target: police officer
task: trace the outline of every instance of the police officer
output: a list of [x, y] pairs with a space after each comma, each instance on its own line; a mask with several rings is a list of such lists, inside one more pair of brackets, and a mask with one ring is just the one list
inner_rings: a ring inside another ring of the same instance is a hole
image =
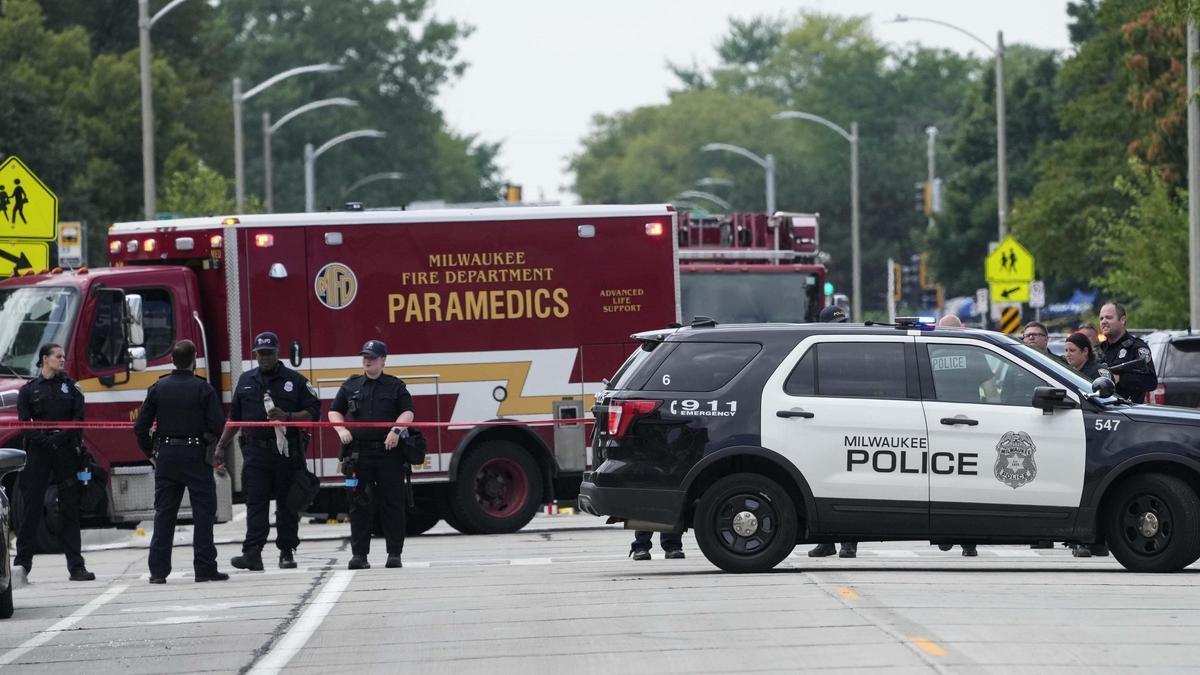
[[[269, 529], [269, 502], [274, 498], [276, 505], [276, 546], [279, 550], [279, 568], [284, 569], [296, 568], [294, 553], [299, 544], [299, 514], [289, 509], [287, 496], [296, 474], [304, 466], [307, 435], [297, 428], [272, 427], [248, 427], [242, 429], [240, 442], [244, 457], [243, 480], [247, 512], [247, 529], [241, 554], [230, 561], [235, 568], [257, 571], [264, 570], [261, 552], [267, 541]], [[275, 332], [263, 332], [256, 336], [253, 350], [260, 366], [242, 374], [232, 397], [229, 421], [311, 421], [320, 418], [320, 402], [314, 389], [305, 377], [281, 363], [278, 357], [279, 341]], [[223, 455], [227, 451], [238, 428], [231, 425], [225, 429], [218, 444]]]
[[[150, 584], [163, 584], [171, 571], [171, 559], [176, 519], [185, 488], [189, 494], [193, 518], [193, 566], [196, 582], [226, 581], [230, 575], [218, 571], [213, 533], [217, 504], [213, 465], [221, 460], [219, 453], [209, 456], [209, 448], [221, 432], [224, 424], [219, 397], [208, 382], [194, 375], [196, 346], [186, 338], [176, 343], [172, 350], [173, 371], [150, 386], [133, 428], [140, 448], [155, 461], [155, 519], [149, 554]], [[152, 438], [151, 425], [156, 425]]]
[[349, 377], [339, 389], [330, 408], [329, 420], [335, 424], [347, 421], [378, 422], [395, 422], [393, 428], [335, 427], [343, 447], [343, 455], [351, 460], [358, 486], [350, 500], [352, 555], [348, 569], [369, 569], [368, 556], [375, 512], [380, 508], [388, 553], [386, 568], [400, 568], [405, 534], [405, 462], [398, 445], [406, 440], [407, 432], [404, 426], [414, 420], [414, 409], [411, 397], [403, 380], [383, 373], [387, 354], [386, 345], [378, 340], [369, 340], [362, 346], [363, 374]]
[[[62, 521], [58, 537], [64, 549], [71, 581], [92, 581], [96, 576], [87, 570], [81, 553], [80, 512], [81, 487], [76, 477], [81, 464], [82, 432], [78, 430], [30, 430], [24, 435], [28, 461], [18, 477], [23, 506], [17, 538], [17, 553], [13, 561], [13, 571], [19, 584], [25, 582], [31, 568], [47, 487], [52, 476], [58, 488], [58, 497]], [[19, 419], [25, 421], [80, 421], [84, 419], [84, 398], [76, 383], [65, 374], [66, 364], [65, 352], [59, 344], [48, 343], [40, 348], [38, 360], [39, 374], [19, 389], [17, 403]]]
[[1106, 337], [1100, 355], [1101, 367], [1109, 370], [1116, 385], [1116, 393], [1129, 399], [1135, 403], [1144, 403], [1146, 393], [1156, 388], [1157, 378], [1148, 345], [1140, 339], [1126, 332], [1126, 312], [1122, 304], [1108, 303], [1101, 308], [1100, 317], [1101, 329]]
[[[849, 541], [841, 543], [840, 551], [836, 549], [834, 543], [821, 543], [808, 551], [808, 557], [828, 557], [837, 553], [840, 558], [855, 558], [857, 553], [857, 542]], [[835, 305], [830, 305], [821, 310], [819, 321], [823, 323], [843, 323], [848, 321], [848, 317], [844, 309]]]

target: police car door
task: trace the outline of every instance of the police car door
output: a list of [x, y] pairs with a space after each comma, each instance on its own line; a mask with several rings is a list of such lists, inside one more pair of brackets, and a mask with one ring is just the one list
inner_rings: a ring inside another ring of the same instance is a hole
[[[1063, 387], [1032, 367], [994, 345], [968, 339], [924, 337], [918, 347], [930, 448], [930, 523], [933, 536], [972, 535], [1024, 536], [1049, 535], [1070, 530], [1080, 499], [1084, 474], [1085, 446], [1083, 414], [1078, 407], [1046, 414], [1031, 405], [1035, 386]], [[1067, 394], [1079, 403], [1074, 391]]]
[[928, 481], [922, 458], [927, 442], [927, 429], [919, 398], [914, 337], [899, 335], [812, 336], [803, 340], [784, 360], [763, 389], [761, 415], [762, 445], [783, 455], [800, 470], [816, 499], [817, 513], [809, 516], [810, 531], [843, 535], [879, 535], [891, 538], [926, 537], [928, 522]]

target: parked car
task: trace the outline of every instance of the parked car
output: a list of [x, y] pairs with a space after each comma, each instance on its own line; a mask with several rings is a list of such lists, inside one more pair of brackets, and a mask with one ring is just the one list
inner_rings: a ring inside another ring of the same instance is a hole
[[[5, 490], [0, 488], [0, 558], [3, 562], [0, 566], [0, 597], [0, 619], [10, 618], [14, 612], [12, 580], [12, 567], [10, 547], [10, 519], [8, 498]], [[24, 451], [11, 448], [0, 448], [0, 480], [9, 473], [20, 470], [24, 467], [26, 456]]]
[[1162, 405], [1171, 405], [1195, 408], [1200, 407], [1200, 334], [1183, 331], [1159, 331], [1143, 337], [1149, 346], [1158, 377], [1158, 387], [1147, 395], [1147, 403]]

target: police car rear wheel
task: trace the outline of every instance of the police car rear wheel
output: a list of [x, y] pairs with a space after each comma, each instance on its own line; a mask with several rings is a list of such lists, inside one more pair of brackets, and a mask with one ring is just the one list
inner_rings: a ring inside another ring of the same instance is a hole
[[774, 481], [758, 474], [742, 473], [725, 477], [706, 490], [701, 498], [693, 523], [699, 545], [708, 560], [723, 570], [736, 573], [768, 571], [785, 559], [794, 548], [797, 523], [795, 508], [789, 494]]
[[1138, 572], [1169, 572], [1181, 570], [1200, 558], [1200, 498], [1188, 483], [1176, 477], [1160, 474], [1146, 474], [1131, 478], [1116, 490], [1106, 512], [1106, 539], [1112, 554], [1128, 570]]

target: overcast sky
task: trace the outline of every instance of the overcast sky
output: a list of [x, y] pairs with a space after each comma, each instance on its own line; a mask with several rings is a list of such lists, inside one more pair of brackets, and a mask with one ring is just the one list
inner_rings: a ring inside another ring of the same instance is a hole
[[475, 27], [475, 33], [461, 44], [461, 57], [471, 64], [463, 78], [446, 87], [437, 100], [452, 129], [504, 144], [498, 161], [505, 176], [523, 186], [525, 201], [552, 200], [574, 203], [566, 157], [578, 152], [593, 116], [667, 102], [667, 91], [678, 83], [667, 67], [668, 63], [716, 65], [715, 46], [726, 33], [730, 17], [789, 16], [805, 10], [873, 17], [875, 34], [883, 42], [901, 44], [911, 42], [985, 55], [983, 45], [951, 29], [929, 23], [887, 23], [899, 13], [952, 23], [994, 45], [998, 29], [1003, 31], [1006, 44], [1020, 43], [1066, 51], [1069, 47], [1065, 0], [1009, 0], [1002, 2], [976, 0], [559, 0], [434, 0], [435, 15], [465, 21]]

